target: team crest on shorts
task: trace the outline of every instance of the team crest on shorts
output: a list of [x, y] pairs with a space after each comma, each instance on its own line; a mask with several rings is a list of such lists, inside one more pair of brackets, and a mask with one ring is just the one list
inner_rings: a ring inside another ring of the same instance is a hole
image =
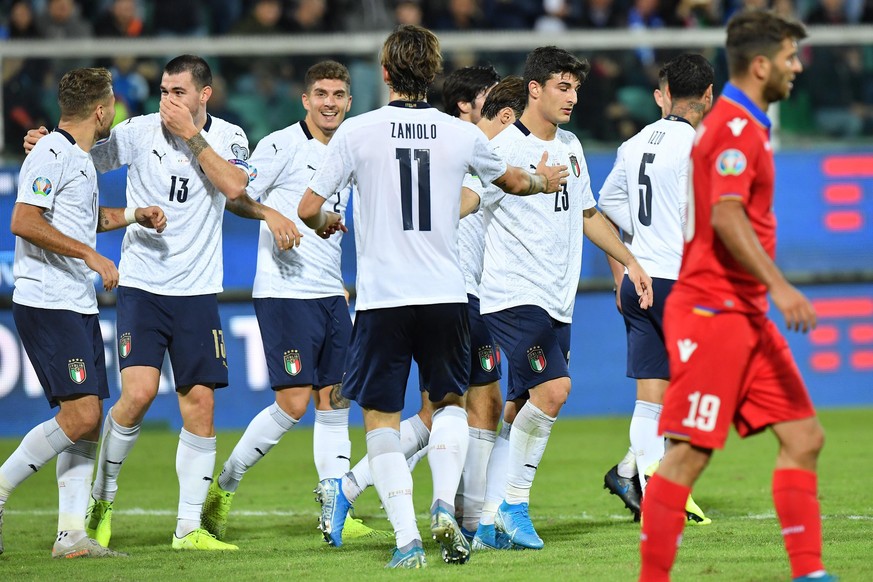
[[72, 381], [78, 384], [82, 384], [85, 380], [87, 376], [84, 360], [80, 359], [70, 359], [68, 365], [69, 374]]
[[478, 354], [481, 367], [486, 372], [491, 372], [495, 368], [496, 362], [494, 351], [492, 346], [488, 345], [478, 349]]
[[119, 358], [127, 358], [131, 351], [131, 333], [128, 332], [121, 335], [119, 339]]
[[526, 351], [531, 368], [534, 372], [541, 373], [545, 368], [547, 364], [543, 351], [540, 346], [535, 346]]
[[287, 373], [292, 376], [296, 376], [302, 370], [302, 364], [300, 358], [299, 351], [295, 350], [290, 350], [285, 352], [284, 353], [284, 368]]
[[581, 173], [581, 169], [578, 160], [575, 155], [570, 155], [570, 165], [572, 170], [575, 177], [579, 177]]

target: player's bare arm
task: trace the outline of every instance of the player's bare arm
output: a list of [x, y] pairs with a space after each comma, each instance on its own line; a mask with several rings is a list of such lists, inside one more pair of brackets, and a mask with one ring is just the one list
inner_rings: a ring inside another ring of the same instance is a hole
[[461, 200], [460, 217], [463, 218], [475, 212], [479, 208], [480, 202], [480, 197], [476, 192], [466, 187], [462, 187], [461, 196]]
[[245, 189], [248, 184], [248, 175], [238, 167], [224, 159], [209, 145], [195, 124], [190, 111], [180, 102], [170, 99], [162, 99], [159, 110], [162, 122], [167, 130], [184, 141], [213, 185], [221, 191], [230, 200], [246, 196]]
[[47, 251], [66, 256], [84, 260], [86, 265], [101, 276], [105, 290], [110, 291], [118, 285], [119, 274], [113, 261], [99, 254], [96, 250], [85, 244], [62, 233], [49, 223], [44, 216], [45, 208], [23, 203], [16, 203], [13, 209], [10, 230], [13, 234]]
[[[122, 208], [100, 206], [98, 209], [98, 214], [97, 233], [105, 232], [125, 227], [132, 223], [128, 219], [128, 209]], [[144, 227], [156, 230], [159, 234], [166, 228], [167, 220], [163, 210], [157, 206], [148, 206], [150, 207], [135, 208], [133, 214], [134, 222]]]
[[583, 211], [584, 233], [587, 238], [622, 265], [627, 268], [629, 280], [633, 283], [638, 296], [641, 308], [646, 309], [653, 304], [653, 293], [651, 277], [644, 270], [630, 251], [618, 237], [615, 229], [611, 224], [594, 206]]
[[493, 183], [509, 194], [525, 196], [540, 193], [551, 193], [558, 192], [566, 181], [569, 174], [568, 167], [564, 165], [551, 166], [547, 165], [548, 153], [544, 152], [534, 175], [523, 169], [515, 166], [508, 165], [505, 173], [497, 179]]
[[323, 210], [323, 205], [326, 199], [313, 191], [308, 187], [298, 206], [298, 215], [308, 227], [312, 229], [322, 238], [328, 238], [337, 232], [348, 232], [347, 227], [342, 223], [341, 216], [337, 213]]
[[277, 211], [254, 200], [247, 195], [233, 200], [229, 199], [226, 204], [226, 209], [240, 217], [258, 220], [264, 220], [274, 237], [277, 247], [281, 250], [287, 250], [299, 246], [303, 236], [299, 231], [295, 223]]
[[[607, 253], [606, 259], [614, 280], [614, 287], [617, 309], [621, 314], [621, 295], [620, 290], [624, 275], [624, 265]], [[619, 236], [619, 229], [605, 214], [601, 213], [609, 225], [613, 230], [616, 236]]]
[[23, 146], [25, 153], [29, 154], [39, 139], [49, 134], [49, 130], [44, 126], [40, 126], [39, 128], [29, 130], [25, 136]]
[[815, 328], [817, 322], [814, 308], [807, 298], [786, 280], [779, 268], [775, 265], [761, 245], [747, 216], [742, 203], [735, 200], [723, 200], [714, 205], [712, 209], [711, 223], [715, 232], [730, 253], [746, 270], [767, 287], [773, 301], [785, 318], [787, 329], [805, 332]]

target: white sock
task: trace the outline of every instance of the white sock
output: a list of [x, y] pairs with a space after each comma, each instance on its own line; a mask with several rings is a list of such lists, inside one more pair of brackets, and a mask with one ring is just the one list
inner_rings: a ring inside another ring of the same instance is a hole
[[349, 439], [348, 426], [349, 408], [326, 411], [316, 410], [313, 437], [313, 454], [319, 481], [329, 478], [338, 478], [349, 471], [350, 463], [351, 443]]
[[388, 428], [380, 428], [368, 432], [366, 436], [368, 455], [375, 486], [394, 529], [397, 547], [402, 548], [415, 541], [421, 542], [421, 537], [417, 527], [415, 512], [412, 499], [413, 481], [404, 456], [401, 451], [399, 431]]
[[430, 465], [433, 481], [433, 489], [432, 508], [439, 502], [452, 509], [451, 513], [454, 514], [455, 495], [460, 481], [466, 459], [469, 439], [466, 410], [458, 406], [446, 406], [434, 412], [432, 428], [428, 445], [428, 461]]
[[509, 504], [529, 503], [530, 491], [536, 471], [544, 453], [549, 437], [552, 426], [557, 418], [547, 415], [528, 400], [522, 407], [514, 420], [510, 437], [510, 447], [507, 471], [507, 481], [505, 499]]
[[[411, 472], [419, 460], [427, 453], [426, 449], [430, 432], [417, 414], [400, 422], [400, 431], [401, 451], [406, 459]], [[369, 457], [365, 455], [342, 480], [343, 493], [351, 504], [368, 487], [374, 483], [370, 470]]]
[[111, 407], [106, 416], [104, 423], [97, 465], [97, 472], [92, 488], [92, 495], [95, 499], [113, 502], [118, 489], [117, 482], [118, 475], [124, 462], [138, 439], [141, 425], [136, 425], [132, 427], [124, 427], [115, 422], [112, 415]]
[[0, 467], [0, 509], [4, 506], [8, 497], [14, 489], [48, 462], [73, 444], [60, 427], [55, 417], [51, 418], [30, 430], [22, 440], [18, 447]]
[[224, 464], [218, 479], [218, 484], [224, 491], [235, 492], [246, 471], [259, 461], [278, 443], [282, 436], [299, 421], [291, 417], [281, 409], [278, 404], [274, 402], [255, 416], [234, 448], [229, 458]]
[[633, 448], [629, 447], [627, 452], [623, 459], [617, 464], [617, 472], [620, 477], [627, 478], [631, 478], [638, 474], [638, 471], [636, 461], [636, 456], [634, 455]]
[[493, 446], [487, 465], [485, 497], [479, 522], [484, 525], [493, 525], [495, 521], [495, 515], [503, 499], [506, 487], [506, 480], [509, 451], [509, 440], [512, 428], [512, 424], [504, 421]]
[[644, 491], [646, 484], [644, 474], [647, 469], [662, 458], [665, 452], [664, 438], [658, 434], [658, 427], [660, 414], [663, 407], [659, 404], [637, 400], [635, 406], [629, 429], [631, 449], [634, 453], [639, 474], [641, 487]]
[[84, 524], [90, 496], [90, 486], [97, 454], [98, 442], [81, 439], [58, 455], [56, 469], [59, 497], [58, 532], [69, 532], [84, 531]]
[[195, 435], [182, 428], [180, 435], [176, 458], [176, 470], [180, 487], [180, 492], [176, 530], [175, 534], [177, 538], [183, 537], [192, 531], [201, 527], [200, 518], [203, 504], [206, 498], [215, 466], [216, 450], [216, 437], [204, 437]]
[[486, 480], [489, 461], [497, 436], [496, 431], [469, 427], [469, 443], [467, 455], [462, 477], [463, 491], [463, 527], [469, 531], [475, 531], [480, 520], [486, 492]]

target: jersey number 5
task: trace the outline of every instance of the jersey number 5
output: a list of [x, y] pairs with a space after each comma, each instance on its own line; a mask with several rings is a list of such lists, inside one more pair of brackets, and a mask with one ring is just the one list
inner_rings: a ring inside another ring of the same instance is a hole
[[655, 157], [655, 153], [644, 153], [639, 167], [638, 186], [640, 201], [638, 214], [639, 222], [644, 226], [651, 226], [652, 220], [652, 203], [653, 189], [651, 179], [646, 173], [646, 166], [654, 161]]
[[419, 220], [418, 231], [431, 231], [431, 215], [430, 200], [431, 196], [430, 173], [430, 149], [425, 149], [396, 148], [396, 158], [399, 162], [403, 230], [415, 230], [413, 219], [413, 205], [412, 162], [413, 156], [417, 164], [417, 186], [419, 211], [418, 216]]

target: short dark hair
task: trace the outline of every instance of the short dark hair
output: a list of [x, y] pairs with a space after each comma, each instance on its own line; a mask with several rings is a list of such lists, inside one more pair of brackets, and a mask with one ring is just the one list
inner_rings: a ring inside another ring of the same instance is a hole
[[521, 76], [511, 75], [501, 80], [488, 94], [482, 108], [482, 117], [490, 120], [495, 118], [501, 110], [507, 107], [511, 107], [516, 117], [519, 118], [525, 109], [527, 102], [527, 89]]
[[164, 72], [171, 75], [176, 75], [185, 72], [190, 72], [193, 81], [198, 90], [202, 89], [207, 86], [211, 86], [213, 81], [211, 69], [206, 61], [202, 58], [195, 55], [186, 54], [175, 57], [164, 66]]
[[466, 67], [456, 70], [446, 77], [443, 87], [443, 100], [445, 112], [454, 117], [459, 117], [461, 113], [457, 102], [473, 102], [479, 94], [487, 90], [500, 81], [500, 76], [491, 64], [485, 66], [474, 66]]
[[89, 116], [94, 108], [99, 104], [107, 100], [112, 93], [112, 75], [106, 68], [76, 68], [63, 75], [58, 86], [58, 102], [62, 119], [82, 120]]
[[439, 41], [435, 34], [429, 30], [415, 25], [399, 25], [385, 40], [381, 53], [380, 62], [387, 71], [390, 86], [394, 92], [416, 101], [425, 100], [428, 88], [442, 68], [442, 58]]
[[674, 99], [701, 98], [706, 92], [710, 85], [714, 84], [714, 69], [710, 62], [700, 54], [688, 53], [683, 53], [665, 64], [659, 72], [659, 79], [669, 85], [670, 95]]
[[580, 83], [584, 82], [590, 70], [590, 65], [586, 58], [578, 58], [567, 51], [554, 46], [537, 47], [527, 55], [523, 79], [526, 88], [532, 80], [541, 85], [545, 85], [552, 75], [568, 73], [577, 78]]
[[344, 82], [349, 90], [351, 81], [350, 74], [347, 68], [340, 63], [332, 60], [325, 60], [312, 65], [307, 71], [304, 78], [304, 91], [308, 94], [315, 82], [326, 79], [337, 80]]
[[771, 60], [780, 49], [784, 39], [803, 40], [807, 35], [805, 27], [799, 22], [781, 16], [769, 10], [750, 10], [737, 13], [728, 21], [726, 48], [730, 76], [742, 76], [756, 56], [763, 56]]

